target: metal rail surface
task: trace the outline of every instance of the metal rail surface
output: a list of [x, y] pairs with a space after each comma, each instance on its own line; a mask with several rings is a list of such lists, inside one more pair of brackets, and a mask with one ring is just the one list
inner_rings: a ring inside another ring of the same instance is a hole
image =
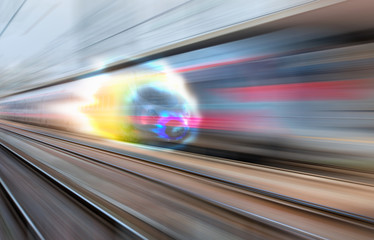
[[[236, 215], [240, 218], [250, 222], [255, 222], [259, 223], [276, 232], [281, 232], [294, 238], [309, 239], [325, 239], [325, 238], [301, 229], [276, 221], [263, 216], [258, 215], [215, 200], [207, 197], [188, 190], [182, 188], [169, 182], [164, 181], [141, 173], [136, 171], [130, 170], [120, 166], [102, 161], [103, 160], [98, 159], [63, 148], [44, 142], [22, 134], [12, 132], [13, 134], [18, 135], [22, 137], [57, 150], [79, 157], [80, 159], [92, 161], [99, 164], [113, 168], [150, 181], [166, 187], [199, 201], [205, 203], [209, 204], [223, 211]], [[189, 171], [183, 170], [184, 173], [190, 173]], [[195, 173], [191, 172], [195, 176], [199, 176]], [[231, 187], [235, 187], [235, 185], [231, 183]], [[5, 130], [9, 132], [9, 130]]]
[[[115, 228], [117, 232], [126, 237], [130, 239], [140, 239], [144, 240], [148, 238], [141, 233], [117, 219], [117, 218], [103, 209], [99, 206], [65, 184], [33, 163], [29, 160], [22, 156], [2, 142], [0, 142], [0, 146], [8, 152], [15, 159], [19, 160], [23, 164], [33, 170], [44, 179], [53, 186], [60, 191], [66, 194], [73, 199], [87, 208], [91, 212], [108, 223]], [[35, 226], [31, 219], [23, 209], [12, 194], [1, 178], [1, 184], [8, 194], [23, 216], [35, 236], [39, 239], [45, 239], [40, 232]]]
[[[146, 162], [158, 166], [164, 167], [203, 178], [235, 188], [258, 194], [278, 200], [304, 207], [321, 212], [331, 214], [333, 218], [342, 217], [346, 219], [346, 221], [361, 222], [374, 226], [374, 219], [370, 217], [329, 207], [302, 200], [254, 187], [231, 181], [204, 173], [199, 172], [173, 165], [159, 162], [155, 160], [143, 158], [127, 154], [125, 155], [121, 152], [113, 150], [109, 150], [104, 148], [56, 136], [27, 129], [11, 126], [17, 129], [33, 133], [74, 144], [114, 154], [129, 158], [129, 160], [137, 161], [144, 164]], [[74, 152], [68, 149], [62, 148], [19, 133], [14, 133], [23, 136], [48, 146], [91, 160], [101, 164], [132, 173], [132, 171], [117, 165], [105, 162], [99, 159], [79, 153]], [[150, 177], [136, 172], [133, 173], [145, 178], [149, 178]], [[174, 186], [169, 183], [163, 183], [171, 186], [172, 187]], [[152, 179], [152, 181], [159, 181], [156, 179]]]
[[45, 239], [29, 216], [22, 207], [17, 200], [1, 177], [0, 178], [0, 183], [2, 191], [5, 193], [6, 197], [13, 207], [17, 213], [17, 214], [25, 225], [27, 229], [30, 233], [34, 239], [44, 240]]
[[[279, 204], [289, 205], [290, 203], [296, 205], [292, 207], [300, 209], [301, 207], [305, 211], [312, 212], [319, 215], [341, 221], [346, 222], [370, 229], [372, 229], [371, 218], [344, 211], [337, 209], [333, 209], [328, 207], [307, 202], [297, 199], [256, 188], [232, 182], [212, 176], [202, 174], [184, 169], [177, 168], [173, 168], [173, 166], [163, 165], [161, 163], [161, 167], [165, 167], [185, 173], [192, 174], [193, 176], [202, 177], [206, 179], [212, 180], [215, 182], [227, 185], [231, 187], [247, 191], [251, 193], [258, 194], [271, 198]], [[281, 229], [287, 228], [290, 230], [309, 235], [311, 237], [320, 239], [321, 237], [294, 227], [245, 211], [205, 197], [181, 188], [170, 183], [144, 175], [138, 172], [127, 169], [117, 165], [105, 162], [96, 158], [92, 157], [63, 148], [19, 133], [14, 133], [27, 138], [47, 146], [82, 158], [88, 159], [97, 163], [112, 167], [149, 180], [158, 182], [160, 184], [165, 185], [176, 190], [203, 200], [209, 203], [217, 206], [226, 208], [229, 211], [235, 212], [241, 215], [248, 217], [256, 218], [269, 223], [276, 224]], [[85, 144], [81, 144], [73, 141], [62, 139], [51, 136], [49, 137], [67, 142], [86, 146]], [[105, 152], [113, 153], [112, 151], [108, 151], [105, 149], [99, 149]], [[136, 158], [135, 161], [143, 161], [145, 160]], [[116, 154], [123, 156], [123, 154], [117, 152]], [[97, 147], [89, 146], [91, 148], [98, 149]], [[155, 165], [160, 165], [157, 161]]]

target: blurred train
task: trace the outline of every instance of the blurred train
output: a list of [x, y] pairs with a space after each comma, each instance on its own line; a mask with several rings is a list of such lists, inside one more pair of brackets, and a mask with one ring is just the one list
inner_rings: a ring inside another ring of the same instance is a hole
[[110, 74], [97, 76], [78, 81], [55, 86], [21, 94], [4, 99], [0, 105], [3, 118], [11, 120], [47, 126], [72, 131], [92, 134], [112, 139], [133, 142], [145, 142], [153, 139], [184, 143], [192, 136], [187, 119], [198, 114], [195, 102], [190, 97], [181, 80], [162, 66], [153, 63]]
[[332, 159], [334, 154], [352, 159], [363, 158], [372, 154], [374, 119], [374, 42], [354, 42], [347, 34], [343, 37], [314, 31], [302, 31], [293, 29], [270, 33], [171, 56], [88, 78], [3, 98], [0, 103], [1, 118], [66, 129], [119, 140], [144, 143], [153, 142], [193, 146], [205, 149], [225, 150], [235, 152], [256, 154], [289, 158], [298, 153], [305, 153], [306, 158], [315, 155], [316, 159], [326, 159], [315, 153], [320, 152]]

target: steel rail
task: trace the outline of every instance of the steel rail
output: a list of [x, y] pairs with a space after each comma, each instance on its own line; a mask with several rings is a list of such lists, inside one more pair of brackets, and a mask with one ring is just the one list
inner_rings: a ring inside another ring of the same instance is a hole
[[20, 203], [17, 200], [7, 185], [1, 177], [0, 178], [0, 185], [3, 190], [3, 191], [13, 207], [25, 224], [26, 224], [27, 228], [35, 239], [44, 240], [45, 240], [44, 236], [41, 234], [39, 230], [26, 212], [22, 207]]
[[[318, 204], [287, 196], [251, 186], [228, 180], [211, 175], [184, 168], [170, 164], [160, 162], [156, 160], [148, 159], [132, 155], [114, 150], [110, 150], [100, 147], [56, 136], [27, 129], [17, 127], [13, 127], [26, 131], [67, 142], [94, 149], [129, 158], [131, 160], [136, 161], [142, 164], [145, 162], [174, 170], [177, 170], [185, 173], [190, 174], [213, 181], [246, 191], [262, 195], [268, 197], [302, 206], [324, 212], [325, 213], [330, 213], [342, 217], [369, 224], [374, 226], [374, 220], [373, 218], [346, 211]], [[79, 153], [41, 141], [37, 139], [18, 133], [14, 133], [41, 143], [79, 156], [85, 158], [90, 159], [94, 161], [120, 170], [131, 171], [120, 166], [108, 163], [84, 154]]]
[[[0, 142], [0, 146], [7, 150], [11, 155], [20, 160], [28, 166], [30, 167], [54, 185], [58, 187], [62, 191], [66, 193], [78, 202], [81, 203], [96, 214], [109, 222], [115, 226], [121, 231], [129, 235], [134, 239], [139, 239], [144, 240], [148, 239], [148, 238], [134, 229], [130, 226], [124, 223], [114, 216], [102, 208], [79, 193], [65, 184], [33, 163], [12, 149], [2, 142]], [[18, 203], [18, 205], [22, 210], [22, 208]], [[40, 232], [38, 231], [39, 235], [41, 236]], [[23, 213], [26, 214], [24, 210]], [[3, 180], [1, 183], [3, 184]]]
[[[229, 212], [237, 214], [242, 217], [260, 222], [267, 225], [277, 228], [279, 230], [287, 231], [299, 237], [305, 236], [308, 239], [324, 239], [324, 238], [315, 234], [273, 220], [226, 204], [190, 191], [165, 181], [143, 174], [139, 172], [122, 167], [115, 164], [109, 163], [93, 157], [72, 151], [66, 148], [61, 147], [18, 133], [7, 130], [12, 133], [39, 143], [62, 152], [78, 157], [83, 160], [89, 160], [96, 163], [116, 169], [159, 184], [167, 187], [198, 200], [208, 203], [220, 208], [224, 209]], [[264, 190], [232, 182], [208, 175], [203, 174], [193, 171], [161, 165], [161, 166], [180, 171], [227, 185], [233, 188], [244, 190], [257, 194], [264, 195], [264, 196], [288, 202], [310, 208], [316, 208], [314, 204], [308, 205], [303, 201], [274, 193]], [[321, 211], [337, 214], [337, 212], [330, 211], [328, 207], [324, 208], [317, 208]], [[355, 214], [349, 214], [347, 213], [350, 218], [354, 218], [356, 220], [365, 221], [366, 219], [355, 218]], [[124, 154], [120, 155], [124, 158]], [[110, 151], [99, 149], [108, 152]], [[91, 147], [96, 149], [96, 147]], [[279, 203], [284, 205], [284, 203]], [[161, 164], [156, 163], [157, 165]], [[346, 212], [342, 213], [342, 215]]]

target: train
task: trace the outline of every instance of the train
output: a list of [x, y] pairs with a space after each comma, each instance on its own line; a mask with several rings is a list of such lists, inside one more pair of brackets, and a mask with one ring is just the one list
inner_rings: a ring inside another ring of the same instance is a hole
[[341, 158], [346, 158], [345, 165], [372, 164], [370, 157], [373, 152], [371, 145], [374, 122], [374, 45], [372, 41], [358, 42], [349, 37], [296, 29], [288, 29], [202, 48], [149, 61], [125, 68], [95, 75], [74, 81], [23, 93], [1, 99], [0, 104], [1, 118], [46, 126], [123, 141], [146, 144], [153, 143], [168, 146], [184, 146], [221, 151], [308, 160], [320, 163], [343, 162]]
[[99, 136], [111, 139], [132, 142], [140, 142], [155, 139], [182, 143], [187, 142], [191, 135], [187, 119], [198, 115], [196, 103], [192, 99], [179, 78], [166, 70], [160, 70], [161, 65], [157, 66], [153, 63], [123, 71], [105, 75], [96, 76], [78, 81], [50, 87], [9, 97], [2, 101], [0, 107], [3, 118], [10, 120], [17, 121]]

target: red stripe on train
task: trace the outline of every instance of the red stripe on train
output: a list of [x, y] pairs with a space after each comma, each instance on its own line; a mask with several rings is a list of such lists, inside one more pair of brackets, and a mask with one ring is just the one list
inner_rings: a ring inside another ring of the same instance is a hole
[[298, 100], [302, 101], [321, 100], [348, 100], [361, 99], [369, 96], [371, 90], [369, 84], [372, 79], [362, 79], [358, 80], [345, 80], [322, 82], [317, 82], [297, 83], [274, 85], [259, 86], [245, 87], [231, 88], [213, 89], [213, 91], [227, 98], [231, 98], [237, 101], [243, 102], [260, 101], [294, 101]]

